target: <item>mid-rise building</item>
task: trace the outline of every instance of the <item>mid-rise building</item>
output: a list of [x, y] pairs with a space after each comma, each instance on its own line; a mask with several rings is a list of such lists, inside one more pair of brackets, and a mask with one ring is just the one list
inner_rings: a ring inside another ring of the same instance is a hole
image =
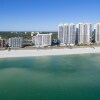
[[51, 46], [51, 37], [52, 33], [48, 34], [40, 34], [38, 33], [37, 35], [32, 37], [32, 43], [35, 44], [36, 47], [40, 47]]
[[95, 33], [95, 41], [96, 43], [100, 43], [100, 23], [98, 23], [94, 25]]
[[0, 48], [6, 47], [5, 46], [5, 40], [4, 39], [0, 39]]
[[35, 45], [35, 40], [36, 36], [32, 36], [32, 44]]
[[23, 38], [21, 37], [16, 37], [12, 38], [9, 38], [9, 47], [14, 48], [19, 48], [23, 47]]

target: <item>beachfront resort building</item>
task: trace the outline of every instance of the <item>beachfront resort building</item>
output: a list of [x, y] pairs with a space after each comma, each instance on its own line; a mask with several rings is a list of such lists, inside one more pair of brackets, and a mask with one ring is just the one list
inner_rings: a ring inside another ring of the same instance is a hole
[[75, 45], [76, 37], [76, 25], [72, 23], [70, 24], [69, 25], [69, 31], [68, 36], [69, 34], [68, 41], [68, 45]]
[[[60, 42], [60, 45], [72, 45], [72, 46], [76, 44], [76, 43], [79, 44], [90, 44], [92, 41], [92, 24], [90, 23], [80, 23], [76, 25], [77, 24], [70, 23], [72, 24], [59, 24], [58, 27], [58, 38]], [[98, 29], [99, 31], [99, 28]]]
[[88, 23], [79, 23], [78, 26], [78, 44], [84, 44], [82, 43], [86, 44], [90, 44], [92, 40], [92, 24]]
[[63, 27], [63, 38], [64, 36], [63, 40], [63, 44], [68, 44], [69, 31], [69, 25], [68, 24], [64, 24]]
[[76, 33], [76, 28], [75, 24], [71, 23], [72, 24], [59, 24], [58, 27], [58, 38], [60, 42], [60, 45], [75, 45]]
[[59, 24], [58, 27], [58, 39], [60, 40], [60, 44], [62, 45], [66, 44], [64, 42], [64, 25], [63, 24]]
[[16, 37], [12, 38], [9, 38], [9, 47], [14, 48], [19, 48], [23, 47], [23, 38], [21, 37]]
[[6, 47], [5, 46], [5, 40], [4, 39], [0, 39], [0, 48]]
[[95, 41], [96, 43], [100, 43], [100, 23], [98, 23], [94, 25], [95, 33]]
[[1, 35], [0, 38], [0, 48], [1, 48], [5, 47], [6, 41], [5, 43], [5, 39], [2, 39]]
[[84, 24], [83, 23], [79, 23], [78, 26], [78, 44], [80, 44], [84, 43]]
[[92, 40], [92, 24], [88, 23], [85, 23], [84, 26], [84, 43], [86, 44], [90, 44]]
[[32, 42], [36, 47], [40, 47], [51, 46], [51, 37], [52, 33], [48, 34], [42, 34], [38, 33], [37, 35], [32, 37]]

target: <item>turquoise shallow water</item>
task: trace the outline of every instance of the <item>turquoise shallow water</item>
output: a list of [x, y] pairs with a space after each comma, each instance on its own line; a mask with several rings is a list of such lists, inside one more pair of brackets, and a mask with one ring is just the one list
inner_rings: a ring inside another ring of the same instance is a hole
[[86, 55], [74, 55], [60, 56], [40, 57], [26, 58], [22, 58], [0, 59], [0, 100], [100, 100], [100, 54], [90, 54]]

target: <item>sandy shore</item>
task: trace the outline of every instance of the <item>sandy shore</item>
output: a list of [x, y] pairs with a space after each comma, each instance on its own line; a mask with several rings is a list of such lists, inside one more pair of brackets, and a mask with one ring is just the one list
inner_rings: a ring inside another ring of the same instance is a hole
[[100, 47], [95, 47], [95, 49], [91, 48], [81, 48], [67, 49], [69, 48], [63, 49], [56, 49], [42, 50], [15, 50], [7, 51], [9, 50], [1, 51], [0, 52], [0, 58], [4, 58], [17, 57], [29, 57], [40, 56], [44, 56], [59, 55], [64, 55], [75, 54], [79, 54], [94, 53], [100, 53]]

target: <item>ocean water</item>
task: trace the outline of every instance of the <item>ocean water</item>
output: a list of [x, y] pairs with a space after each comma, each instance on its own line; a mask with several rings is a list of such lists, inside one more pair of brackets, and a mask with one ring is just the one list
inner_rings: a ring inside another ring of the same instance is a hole
[[0, 59], [0, 100], [100, 100], [100, 54], [88, 54], [84, 55], [76, 55], [56, 56], [40, 57], [24, 58], [12, 58]]

